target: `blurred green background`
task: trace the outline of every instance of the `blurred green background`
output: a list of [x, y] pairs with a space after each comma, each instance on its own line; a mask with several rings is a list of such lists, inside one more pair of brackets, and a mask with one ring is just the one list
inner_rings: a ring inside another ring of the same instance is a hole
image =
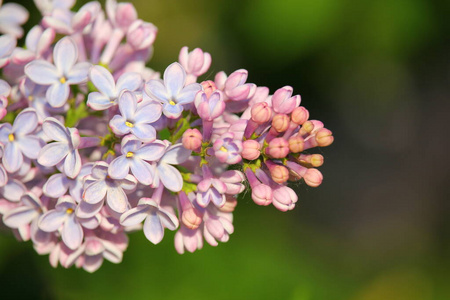
[[[223, 70], [228, 74], [242, 67], [249, 71], [249, 81], [270, 88], [272, 92], [285, 85], [291, 85], [302, 97], [302, 104], [309, 109], [312, 119], [320, 119], [335, 134], [335, 144], [320, 150], [325, 157], [323, 185], [315, 189], [300, 184], [295, 187], [300, 201], [294, 211], [282, 213], [271, 207], [258, 207], [247, 197], [240, 200], [234, 215], [235, 232], [228, 243], [213, 247], [205, 245], [204, 249], [193, 254], [178, 255], [173, 246], [173, 233], [166, 231], [166, 237], [160, 245], [154, 247], [141, 232], [132, 234], [123, 262], [117, 265], [106, 262], [94, 275], [75, 269], [53, 269], [48, 262], [48, 256], [37, 256], [30, 243], [18, 243], [8, 231], [0, 235], [0, 299], [206, 299], [379, 300], [415, 300], [450, 299], [450, 228], [448, 135], [450, 60], [449, 1], [405, 0], [354, 1], [348, 0], [244, 0], [240, 1], [182, 0], [133, 0], [141, 18], [158, 26], [159, 32], [150, 66], [159, 72], [176, 59], [182, 46], [199, 47], [213, 55], [213, 65], [205, 78], [212, 79], [216, 72]], [[31, 1], [25, 5], [33, 13], [28, 28], [41, 18]]]

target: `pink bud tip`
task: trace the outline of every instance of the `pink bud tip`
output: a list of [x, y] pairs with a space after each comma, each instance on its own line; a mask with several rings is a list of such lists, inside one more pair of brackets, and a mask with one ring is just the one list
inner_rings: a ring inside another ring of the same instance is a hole
[[289, 138], [288, 142], [289, 144], [289, 148], [292, 153], [298, 153], [303, 151], [304, 147], [304, 139], [300, 136], [296, 135], [298, 136], [293, 136]]
[[276, 114], [273, 119], [272, 122], [272, 127], [278, 132], [282, 132], [286, 131], [289, 127], [290, 119], [286, 114]]
[[223, 212], [227, 212], [230, 213], [234, 211], [236, 206], [237, 206], [237, 199], [233, 197], [227, 197], [225, 204], [221, 207], [218, 209]]
[[333, 143], [334, 139], [334, 138], [331, 131], [325, 128], [322, 128], [317, 132], [315, 137], [318, 145], [321, 147], [325, 147], [328, 146]]
[[309, 118], [309, 112], [306, 108], [302, 107], [298, 107], [294, 109], [291, 115], [291, 120], [295, 123], [299, 125], [301, 125], [306, 122]]
[[270, 169], [271, 176], [272, 178], [275, 182], [280, 184], [286, 182], [289, 178], [289, 170], [285, 167], [281, 165], [276, 165], [271, 168]]
[[206, 81], [203, 81], [201, 84], [205, 93], [208, 99], [209, 97], [210, 99], [211, 94], [218, 89], [217, 88], [216, 84], [213, 81], [209, 80]]
[[305, 121], [307, 122], [303, 123], [301, 128], [300, 129], [299, 134], [302, 135], [306, 135], [310, 133], [314, 130], [314, 126], [313, 122], [309, 121]]
[[189, 150], [196, 150], [200, 148], [202, 141], [202, 135], [199, 130], [194, 128], [195, 129], [187, 129], [184, 133], [182, 137], [182, 143], [185, 148]]
[[272, 189], [268, 186], [264, 184], [260, 184], [258, 185], [252, 189], [252, 198], [254, 202], [258, 205], [266, 206], [272, 203], [273, 194]]
[[267, 154], [272, 157], [277, 159], [286, 157], [289, 153], [289, 143], [285, 139], [280, 137], [281, 138], [275, 138], [271, 140], [267, 148], [266, 149], [266, 154]]
[[266, 102], [262, 102], [254, 105], [251, 110], [251, 118], [254, 122], [258, 124], [262, 124], [268, 122], [270, 119], [272, 115], [272, 111], [271, 109]]
[[255, 140], [247, 140], [243, 142], [243, 150], [241, 154], [243, 158], [249, 160], [253, 160], [257, 159], [260, 155], [261, 145]]
[[182, 212], [182, 223], [188, 228], [192, 230], [197, 229], [202, 222], [202, 218], [198, 211], [192, 207], [190, 207], [190, 208]]
[[307, 170], [303, 177], [305, 182], [305, 183], [311, 187], [317, 187], [321, 184], [323, 180], [323, 176], [321, 172], [319, 170], [312, 168], [311, 168]]

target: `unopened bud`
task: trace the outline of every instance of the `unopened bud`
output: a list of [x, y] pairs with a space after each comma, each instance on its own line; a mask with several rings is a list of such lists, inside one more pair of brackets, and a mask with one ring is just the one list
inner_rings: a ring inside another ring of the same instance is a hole
[[266, 206], [272, 203], [273, 193], [271, 188], [268, 186], [264, 184], [260, 184], [258, 185], [252, 189], [252, 198], [254, 202], [258, 205]]
[[283, 132], [287, 130], [289, 126], [290, 122], [290, 121], [289, 117], [285, 114], [276, 114], [272, 120], [272, 128], [273, 128], [278, 132]]
[[334, 139], [334, 138], [331, 131], [325, 128], [321, 128], [316, 134], [315, 138], [317, 142], [317, 143], [320, 147], [324, 147], [328, 146], [333, 143]]
[[182, 143], [185, 148], [189, 150], [196, 150], [201, 146], [202, 140], [202, 135], [199, 130], [194, 128], [195, 129], [187, 129], [183, 134], [182, 139]]
[[251, 118], [255, 123], [259, 124], [263, 124], [269, 121], [272, 115], [272, 111], [271, 109], [266, 102], [262, 102], [254, 105], [251, 110]]
[[209, 80], [205, 81], [204, 80], [201, 84], [205, 93], [207, 97], [208, 99], [214, 91], [217, 90], [217, 86], [216, 85], [213, 81]]
[[314, 130], [314, 124], [310, 121], [305, 121], [307, 122], [303, 123], [300, 129], [299, 134], [302, 135], [306, 135], [310, 133]]
[[267, 148], [266, 149], [266, 154], [272, 157], [277, 159], [286, 157], [289, 153], [289, 144], [285, 139], [280, 137], [281, 138], [275, 138], [271, 140]]
[[304, 140], [301, 136], [295, 135], [297, 136], [291, 136], [288, 141], [289, 145], [289, 150], [293, 153], [298, 153], [303, 151], [304, 147]]
[[309, 118], [309, 111], [305, 108], [301, 106], [296, 108], [295, 108], [291, 114], [291, 120], [295, 123], [299, 125], [301, 125], [306, 122]]
[[188, 228], [193, 230], [198, 228], [202, 222], [202, 217], [198, 211], [192, 207], [190, 207], [190, 208], [182, 212], [182, 221], [184, 225]]
[[247, 140], [243, 142], [243, 150], [241, 154], [243, 158], [249, 160], [253, 160], [257, 159], [260, 155], [261, 145], [255, 140]]
[[303, 176], [305, 183], [311, 187], [317, 187], [321, 184], [323, 180], [323, 176], [321, 172], [318, 170], [313, 168], [309, 168]]

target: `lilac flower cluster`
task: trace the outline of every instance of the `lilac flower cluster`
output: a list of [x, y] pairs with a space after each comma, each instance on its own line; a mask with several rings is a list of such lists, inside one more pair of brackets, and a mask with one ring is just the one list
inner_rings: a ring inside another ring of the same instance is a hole
[[213, 246], [227, 241], [233, 232], [232, 215], [237, 203], [237, 196], [248, 189], [255, 204], [266, 206], [271, 204], [280, 211], [293, 210], [299, 197], [286, 183], [302, 179], [308, 186], [317, 187], [322, 183], [322, 174], [316, 169], [323, 164], [323, 155], [309, 153], [311, 148], [329, 146], [333, 141], [332, 133], [318, 120], [309, 120], [308, 110], [300, 105], [301, 99], [290, 86], [281, 87], [270, 96], [269, 89], [247, 82], [248, 71], [241, 69], [227, 75], [222, 71], [214, 79], [198, 83], [198, 78], [207, 72], [211, 64], [211, 55], [197, 48], [190, 52], [186, 46], [180, 50], [179, 61], [168, 66], [162, 75], [145, 66], [151, 55], [157, 30], [153, 24], [140, 20], [132, 4], [107, 0], [104, 13], [99, 2], [89, 2], [76, 12], [71, 11], [73, 0], [34, 0], [43, 17], [41, 22], [27, 33], [24, 47], [17, 47], [17, 39], [24, 35], [20, 25], [26, 21], [29, 13], [18, 4], [5, 4], [0, 10], [0, 66], [3, 76], [0, 82], [0, 210], [3, 222], [21, 241], [31, 240], [38, 254], [49, 254], [51, 266], [81, 267], [90, 272], [97, 270], [105, 259], [119, 264], [128, 244], [127, 233], [141, 229], [150, 242], [157, 244], [163, 239], [165, 229], [175, 231], [175, 250], [180, 253], [203, 248], [203, 240]]

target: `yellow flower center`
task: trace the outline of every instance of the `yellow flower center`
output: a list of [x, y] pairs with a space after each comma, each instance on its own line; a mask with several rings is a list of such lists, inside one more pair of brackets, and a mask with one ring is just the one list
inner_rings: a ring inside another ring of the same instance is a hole
[[28, 95], [28, 100], [31, 101], [35, 100], [34, 99], [34, 98], [31, 94], [29, 97]]
[[174, 106], [177, 104], [172, 100], [170, 100], [169, 103], [170, 105]]
[[130, 122], [126, 121], [128, 122], [125, 122], [125, 125], [128, 127], [133, 128], [134, 126], [134, 124]]
[[15, 139], [14, 133], [13, 135], [12, 133], [8, 135], [8, 140], [11, 142], [13, 142]]
[[127, 151], [126, 157], [129, 158], [134, 156], [134, 153], [129, 151], [128, 153]]
[[219, 149], [224, 152], [228, 152], [227, 148], [226, 148], [223, 146]]
[[60, 78], [60, 83], [64, 84], [65, 82], [66, 84], [66, 79], [64, 76]]
[[68, 208], [66, 211], [67, 214], [71, 214], [75, 211], [71, 208]]

